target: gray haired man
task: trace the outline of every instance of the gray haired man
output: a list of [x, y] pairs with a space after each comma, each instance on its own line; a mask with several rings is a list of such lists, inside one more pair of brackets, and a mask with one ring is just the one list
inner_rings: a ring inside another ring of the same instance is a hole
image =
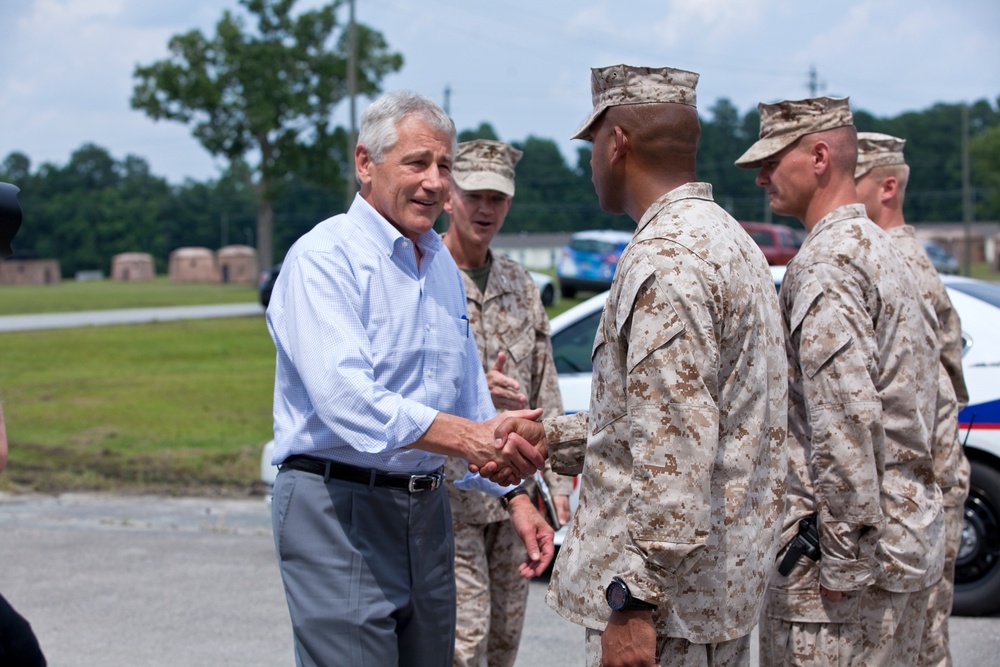
[[[449, 193], [455, 142], [454, 124], [432, 100], [410, 93], [389, 93], [373, 103], [363, 114], [354, 165], [362, 187], [347, 213], [323, 221], [296, 242], [286, 256], [267, 311], [268, 326], [277, 350], [274, 406], [275, 464], [280, 466], [273, 494], [274, 536], [294, 634], [298, 665], [448, 665], [452, 660], [455, 623], [455, 592], [451, 514], [441, 470], [446, 456], [458, 456], [471, 464], [500, 463], [523, 478], [542, 466], [541, 457], [509, 457], [502, 461], [494, 443], [495, 413], [469, 323], [460, 274], [433, 227]], [[529, 554], [520, 569], [527, 576], [542, 573], [553, 556], [553, 531], [523, 494], [510, 498], [510, 517]], [[500, 496], [512, 491], [471, 474], [458, 484]], [[519, 411], [536, 417], [541, 411]]]

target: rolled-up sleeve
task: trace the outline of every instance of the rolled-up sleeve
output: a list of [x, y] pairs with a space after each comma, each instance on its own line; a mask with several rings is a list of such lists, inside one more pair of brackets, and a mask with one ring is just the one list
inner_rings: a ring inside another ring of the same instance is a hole
[[807, 463], [815, 490], [822, 557], [819, 563], [821, 584], [830, 590], [847, 591], [862, 589], [874, 576], [874, 549], [883, 520], [880, 504], [880, 464], [876, 459], [876, 443], [886, 439], [882, 423], [882, 407], [872, 370], [877, 367], [877, 353], [873, 344], [873, 325], [859, 286], [851, 276], [833, 265], [821, 264], [812, 267], [812, 276], [803, 284], [791, 309], [789, 345], [793, 346], [791, 357], [798, 359], [803, 397], [810, 427]]
[[693, 280], [664, 281], [655, 276], [651, 268], [644, 272], [633, 266], [629, 283], [624, 287], [615, 318], [620, 338], [628, 340], [626, 364], [627, 377], [626, 396], [632, 466], [631, 495], [626, 512], [630, 539], [623, 575], [641, 599], [663, 600], [675, 580], [684, 575], [711, 532], [712, 476], [719, 443], [719, 415], [708, 379], [718, 376], [719, 352], [713, 331], [712, 316], [704, 306], [714, 302], [714, 295], [707, 292], [707, 281]]

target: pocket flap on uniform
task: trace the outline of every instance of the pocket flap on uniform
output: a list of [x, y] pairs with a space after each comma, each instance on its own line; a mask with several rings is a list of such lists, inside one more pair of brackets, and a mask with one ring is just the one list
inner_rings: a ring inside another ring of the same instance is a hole
[[530, 328], [517, 332], [509, 332], [505, 337], [505, 341], [512, 360], [519, 364], [530, 358], [533, 352], [535, 340], [535, 328]]
[[[793, 341], [798, 340], [798, 360], [802, 371], [807, 378], [812, 378], [840, 351], [850, 345], [853, 339], [837, 308], [823, 304], [823, 299], [827, 298], [821, 285], [814, 280], [805, 283], [796, 298], [792, 308], [789, 326], [789, 332]], [[810, 313], [816, 314], [807, 332], [802, 330], [803, 322]], [[822, 307], [823, 311], [815, 312]]]

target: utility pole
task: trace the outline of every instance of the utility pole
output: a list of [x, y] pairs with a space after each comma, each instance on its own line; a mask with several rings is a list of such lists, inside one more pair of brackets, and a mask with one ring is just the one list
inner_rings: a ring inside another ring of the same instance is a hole
[[809, 78], [807, 83], [807, 87], [810, 92], [810, 97], [816, 97], [818, 93], [825, 90], [826, 84], [818, 79], [817, 71], [815, 66], [810, 66], [809, 73]]
[[450, 104], [451, 90], [450, 85], [445, 85], [444, 92], [444, 96], [443, 109], [446, 114], [450, 116]]
[[349, 208], [357, 191], [357, 186], [354, 165], [354, 156], [357, 140], [356, 112], [357, 76], [357, 47], [355, 13], [355, 0], [349, 0], [349, 46], [348, 69], [348, 85], [350, 113], [350, 131], [348, 139], [346, 201], [345, 206]]
[[963, 273], [967, 276], [971, 276], [971, 251], [972, 239], [971, 228], [973, 217], [973, 210], [970, 180], [969, 137], [969, 109], [967, 104], [963, 103], [961, 110], [961, 139], [962, 161], [962, 193], [964, 234]]

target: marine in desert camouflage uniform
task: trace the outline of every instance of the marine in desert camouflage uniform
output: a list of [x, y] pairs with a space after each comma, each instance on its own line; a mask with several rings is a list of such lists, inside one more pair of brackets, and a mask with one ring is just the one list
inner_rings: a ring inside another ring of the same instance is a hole
[[[544, 408], [544, 416], [561, 416], [563, 409], [549, 337], [549, 323], [537, 288], [527, 271], [514, 261], [488, 248], [502, 226], [515, 192], [515, 166], [522, 152], [498, 141], [476, 140], [459, 144], [452, 172], [453, 188], [445, 208], [452, 222], [443, 240], [461, 269], [467, 301], [469, 328], [476, 339], [496, 409]], [[454, 665], [458, 667], [512, 667], [517, 655], [527, 603], [528, 580], [519, 575], [518, 566], [523, 559], [523, 547], [499, 499], [480, 492], [459, 490], [450, 481], [447, 485], [453, 516], [457, 594], [457, 621]], [[566, 522], [569, 517], [569, 495], [573, 479], [554, 474], [547, 466], [545, 478]], [[445, 465], [449, 480], [461, 479], [468, 467], [464, 461], [452, 458]], [[530, 477], [523, 485], [531, 494], [536, 486]]]
[[[700, 130], [695, 105], [696, 74], [679, 70], [619, 65], [592, 71], [594, 111], [575, 137], [593, 141], [593, 183], [604, 210], [627, 213], [637, 224], [635, 235], [620, 259], [593, 347], [594, 371], [590, 412], [543, 421], [545, 433], [528, 421], [506, 421], [499, 430], [511, 446], [521, 435], [552, 452], [554, 466], [568, 465], [564, 472], [578, 471], [585, 441], [580, 503], [554, 571], [546, 601], [566, 618], [587, 628], [587, 659], [589, 665], [749, 665], [750, 641], [777, 546], [784, 495], [787, 382], [779, 305], [765, 258], [739, 224], [713, 201], [710, 184], [695, 182], [694, 166]], [[624, 584], [636, 602], [614, 611], [606, 597], [622, 594]]]
[[931, 450], [938, 391], [936, 319], [912, 288], [913, 278], [890, 237], [866, 218], [853, 181], [858, 146], [848, 100], [821, 98], [760, 105], [761, 137], [735, 164], [744, 168], [761, 168], [756, 182], [767, 191], [773, 211], [800, 219], [810, 233], [788, 268], [780, 291], [789, 365], [789, 475], [783, 545], [790, 545], [801, 521], [816, 514], [821, 556], [817, 562], [803, 556], [786, 576], [774, 572], [760, 624], [762, 667], [781, 665], [916, 665], [929, 594], [943, 570], [944, 524]]
[[913, 227], [905, 223], [902, 209], [909, 172], [903, 153], [906, 140], [880, 133], [858, 133], [859, 151], [855, 177], [859, 197], [865, 205], [869, 217], [892, 237], [914, 276], [919, 294], [932, 307], [938, 318], [942, 369], [938, 401], [938, 416], [932, 449], [937, 483], [942, 492], [945, 518], [946, 545], [943, 576], [932, 590], [918, 664], [926, 666], [950, 666], [948, 623], [954, 596], [954, 572], [961, 536], [965, 499], [969, 490], [970, 466], [960, 443], [958, 413], [969, 400], [961, 363], [963, 345], [960, 321], [937, 271], [916, 235]]

